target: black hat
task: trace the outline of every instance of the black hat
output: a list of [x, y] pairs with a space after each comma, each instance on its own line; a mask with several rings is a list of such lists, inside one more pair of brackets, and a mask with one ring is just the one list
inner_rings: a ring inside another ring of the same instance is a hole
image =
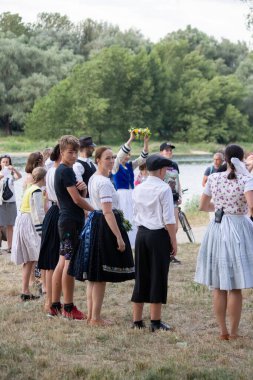
[[172, 143], [168, 142], [165, 142], [161, 144], [160, 147], [160, 151], [162, 151], [168, 148], [175, 149], [175, 147]]
[[155, 171], [160, 169], [164, 167], [169, 167], [172, 165], [172, 161], [157, 154], [153, 154], [149, 156], [146, 161], [147, 169], [150, 171]]
[[90, 147], [94, 147], [97, 145], [93, 143], [92, 138], [93, 137], [81, 137], [79, 140], [80, 144], [80, 148]]

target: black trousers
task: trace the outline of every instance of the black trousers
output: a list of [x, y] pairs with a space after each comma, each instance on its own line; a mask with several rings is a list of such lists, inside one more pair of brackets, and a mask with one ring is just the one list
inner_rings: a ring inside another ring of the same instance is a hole
[[172, 248], [169, 236], [168, 231], [164, 229], [154, 230], [150, 230], [142, 226], [138, 228], [135, 246], [135, 267], [136, 275], [135, 284], [131, 301], [139, 303], [161, 303], [165, 304], [167, 301], [168, 275], [170, 262], [170, 255]]

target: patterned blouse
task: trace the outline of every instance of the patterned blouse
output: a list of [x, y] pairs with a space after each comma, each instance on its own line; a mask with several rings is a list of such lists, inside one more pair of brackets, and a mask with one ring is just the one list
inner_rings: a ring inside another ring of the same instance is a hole
[[240, 174], [236, 174], [237, 178], [232, 180], [227, 178], [229, 172], [223, 172], [219, 173], [215, 173], [209, 176], [204, 190], [204, 194], [212, 197], [215, 208], [215, 211], [223, 207], [225, 214], [240, 215], [247, 214], [248, 208], [246, 200], [244, 193], [248, 191], [253, 190], [253, 177]]

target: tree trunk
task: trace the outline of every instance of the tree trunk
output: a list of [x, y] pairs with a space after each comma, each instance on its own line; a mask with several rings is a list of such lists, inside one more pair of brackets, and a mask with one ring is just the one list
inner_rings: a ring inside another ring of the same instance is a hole
[[8, 136], [12, 135], [12, 128], [11, 121], [9, 115], [5, 115], [3, 118], [3, 127], [5, 135]]
[[99, 131], [98, 136], [98, 142], [100, 146], [102, 143], [102, 131]]

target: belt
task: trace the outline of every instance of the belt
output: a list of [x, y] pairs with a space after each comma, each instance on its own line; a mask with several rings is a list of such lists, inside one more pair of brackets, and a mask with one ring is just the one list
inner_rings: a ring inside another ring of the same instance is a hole
[[157, 229], [153, 229], [153, 230], [141, 225], [142, 226], [137, 227], [141, 230], [148, 231], [156, 232], [154, 231], [162, 231], [167, 230], [165, 228]]

